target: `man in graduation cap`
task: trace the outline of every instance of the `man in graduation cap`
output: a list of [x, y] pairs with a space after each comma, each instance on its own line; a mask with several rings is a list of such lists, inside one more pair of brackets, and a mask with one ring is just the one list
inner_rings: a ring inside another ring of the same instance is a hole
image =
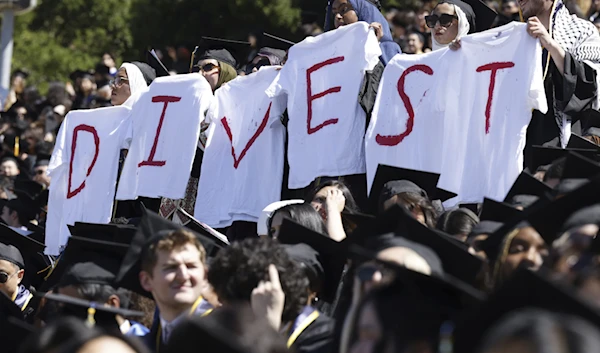
[[[15, 246], [8, 244], [0, 243], [0, 291], [6, 295], [14, 301], [19, 293], [20, 284], [23, 279], [25, 272], [25, 262], [21, 253]], [[32, 298], [28, 298], [27, 301]]]
[[580, 112], [592, 106], [598, 96], [598, 86], [595, 78], [597, 75], [596, 66], [600, 61], [600, 37], [596, 28], [591, 22], [572, 16], [562, 0], [520, 0], [519, 4], [523, 17], [527, 22], [527, 28], [530, 35], [538, 39], [544, 48], [543, 63], [546, 95], [549, 101], [547, 114], [535, 110], [527, 132], [527, 141], [525, 151], [525, 166], [529, 168], [532, 164], [531, 146], [540, 145], [552, 141], [552, 145], [565, 148], [572, 132], [580, 133], [583, 127], [577, 124]]

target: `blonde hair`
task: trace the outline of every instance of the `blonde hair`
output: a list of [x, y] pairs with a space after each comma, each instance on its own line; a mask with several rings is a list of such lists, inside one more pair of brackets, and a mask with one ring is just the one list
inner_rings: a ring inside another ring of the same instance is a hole
[[141, 256], [141, 269], [146, 272], [151, 274], [158, 258], [158, 251], [167, 251], [169, 252], [182, 247], [188, 244], [194, 245], [198, 250], [200, 254], [200, 260], [204, 265], [206, 258], [206, 251], [196, 236], [191, 232], [184, 229], [180, 229], [171, 232], [164, 237], [157, 241], [152, 243], [145, 248]]
[[498, 255], [492, 269], [491, 282], [491, 288], [496, 288], [500, 281], [500, 274], [501, 268], [508, 254], [512, 241], [520, 231], [520, 228], [516, 228], [507, 234], [501, 245], [501, 250]]

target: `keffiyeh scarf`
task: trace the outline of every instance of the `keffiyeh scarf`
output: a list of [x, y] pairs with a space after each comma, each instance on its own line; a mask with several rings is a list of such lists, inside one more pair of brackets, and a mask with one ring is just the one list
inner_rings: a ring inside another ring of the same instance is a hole
[[[591, 22], [581, 19], [576, 16], [571, 14], [561, 0], [557, 0], [551, 17], [550, 32], [552, 36], [566, 52], [570, 53], [573, 58], [578, 61], [582, 61], [596, 71], [600, 70], [600, 37], [596, 28]], [[555, 104], [554, 115], [561, 132], [560, 138], [563, 149], [570, 138], [571, 130], [571, 117], [566, 114], [556, 107], [556, 92], [552, 92]], [[545, 74], [548, 69], [548, 64], [545, 67]], [[593, 108], [598, 108], [598, 101]], [[600, 77], [597, 74], [597, 81]]]

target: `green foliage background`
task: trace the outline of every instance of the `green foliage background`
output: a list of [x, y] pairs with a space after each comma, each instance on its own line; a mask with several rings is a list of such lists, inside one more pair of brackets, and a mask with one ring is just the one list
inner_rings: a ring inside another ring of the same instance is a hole
[[[105, 51], [115, 54], [118, 63], [124, 60], [144, 60], [143, 52], [149, 47], [162, 48], [168, 45], [196, 45], [202, 35], [244, 40], [250, 31], [259, 29], [293, 40], [302, 39], [298, 30], [303, 20], [323, 25], [327, 0], [110, 0], [38, 0], [38, 5], [33, 11], [16, 17], [14, 39], [13, 69], [24, 68], [31, 72], [29, 82], [37, 85], [44, 92], [48, 82], [55, 80], [67, 80], [69, 73], [77, 69], [92, 69]], [[418, 0], [390, 0], [382, 2], [387, 6], [401, 7]]]

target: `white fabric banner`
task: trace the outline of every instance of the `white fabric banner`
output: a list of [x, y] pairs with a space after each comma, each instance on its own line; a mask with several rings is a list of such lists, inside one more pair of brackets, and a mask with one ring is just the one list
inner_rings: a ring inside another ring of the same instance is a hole
[[122, 171], [117, 194], [117, 200], [128, 200], [135, 199], [139, 196], [150, 197], [167, 197], [173, 199], [180, 199], [184, 197], [192, 166], [200, 131], [200, 124], [204, 119], [205, 113], [214, 98], [210, 86], [204, 77], [198, 74], [184, 74], [157, 78], [137, 101], [132, 108], [132, 142]]
[[52, 178], [49, 194], [46, 228], [46, 254], [58, 255], [70, 236], [67, 225], [72, 225], [76, 222], [109, 223], [111, 219], [118, 170], [119, 152], [128, 142], [130, 109], [123, 106], [85, 110], [78, 110], [68, 113], [60, 128], [55, 146], [47, 172]]
[[207, 116], [211, 123], [208, 132], [208, 138], [203, 159], [195, 207], [195, 217], [212, 227], [220, 228], [231, 225], [232, 221], [243, 220], [257, 221], [263, 208], [273, 202], [280, 200], [283, 174], [285, 131], [280, 119], [285, 109], [286, 101], [284, 95], [272, 99], [264, 93], [278, 73], [279, 67], [263, 67], [257, 72], [247, 76], [237, 78], [229, 82], [215, 92], [216, 99]]

